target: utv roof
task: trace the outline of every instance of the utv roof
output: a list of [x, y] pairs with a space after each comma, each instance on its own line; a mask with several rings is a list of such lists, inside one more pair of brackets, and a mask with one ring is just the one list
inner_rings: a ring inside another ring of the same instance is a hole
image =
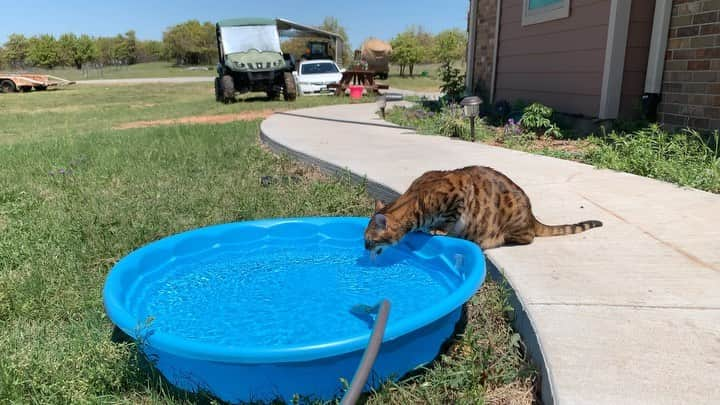
[[342, 52], [337, 50], [343, 50], [343, 38], [338, 34], [307, 25], [301, 24], [281, 18], [263, 18], [247, 17], [245, 18], [235, 18], [222, 20], [217, 22], [219, 27], [243, 26], [264, 25], [270, 25], [277, 26], [280, 36], [285, 37], [303, 37], [324, 38], [334, 43], [335, 53], [335, 62], [340, 63], [342, 56]]
[[268, 25], [276, 25], [276, 20], [271, 18], [263, 18], [248, 17], [244, 18], [237, 18], [221, 20], [216, 23], [221, 27], [230, 26], [245, 26]]

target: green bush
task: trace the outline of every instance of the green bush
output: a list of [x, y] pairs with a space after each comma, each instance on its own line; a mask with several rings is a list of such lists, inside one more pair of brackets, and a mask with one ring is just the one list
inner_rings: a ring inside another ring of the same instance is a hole
[[562, 133], [557, 125], [552, 121], [553, 109], [538, 103], [534, 103], [526, 107], [525, 108], [520, 123], [526, 130], [538, 133], [542, 132], [546, 136], [551, 136], [557, 139], [562, 138]]
[[457, 68], [453, 67], [451, 63], [447, 62], [440, 67], [440, 76], [442, 83], [440, 86], [441, 91], [443, 92], [450, 101], [455, 101], [460, 99], [464, 93], [465, 89], [465, 75]]

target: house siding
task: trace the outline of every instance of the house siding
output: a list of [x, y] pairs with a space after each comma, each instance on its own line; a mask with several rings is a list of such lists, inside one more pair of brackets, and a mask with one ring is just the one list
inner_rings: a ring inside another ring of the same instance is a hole
[[477, 0], [477, 17], [475, 22], [476, 26], [475, 56], [472, 83], [474, 83], [473, 93], [480, 95], [486, 100], [488, 100], [492, 81], [492, 77], [495, 45], [496, 20], [497, 12], [497, 0]]
[[[522, 27], [521, 23], [523, 0], [503, 0], [502, 4], [495, 100], [521, 100], [542, 102], [562, 112], [593, 117], [598, 116], [610, 7], [610, 0], [570, 0], [570, 17]], [[628, 96], [633, 91], [629, 87]]]
[[703, 130], [714, 130], [720, 128], [720, 0], [674, 0], [663, 76], [662, 99], [659, 108], [659, 120], [669, 127], [692, 127]]
[[633, 0], [632, 4], [626, 49], [619, 115], [619, 118], [628, 119], [639, 119], [642, 115], [641, 99], [644, 92], [645, 81], [653, 23], [655, 0]]

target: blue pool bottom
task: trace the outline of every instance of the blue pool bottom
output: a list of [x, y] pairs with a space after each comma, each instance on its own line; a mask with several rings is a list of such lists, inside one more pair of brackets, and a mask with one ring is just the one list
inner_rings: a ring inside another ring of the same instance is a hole
[[[262, 364], [242, 364], [192, 359], [177, 356], [148, 347], [145, 351], [150, 356], [158, 359], [155, 365], [173, 384], [182, 389], [193, 392], [204, 390], [228, 402], [270, 401], [281, 399], [290, 403], [297, 394], [300, 398], [327, 400], [344, 395], [344, 389], [341, 378], [350, 382], [362, 356], [362, 351], [353, 352], [338, 356], [302, 362]], [[442, 318], [411, 333], [394, 340], [383, 342], [364, 391], [380, 388], [383, 383], [389, 381], [397, 381], [404, 375], [398, 375], [398, 370], [406, 370], [406, 374], [433, 361], [440, 353], [440, 348], [453, 334], [463, 309], [459, 308]]]

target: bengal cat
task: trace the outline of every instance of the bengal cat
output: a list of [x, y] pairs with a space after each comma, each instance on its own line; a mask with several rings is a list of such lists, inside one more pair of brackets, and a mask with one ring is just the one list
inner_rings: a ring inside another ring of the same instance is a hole
[[417, 178], [403, 194], [389, 205], [376, 201], [375, 211], [365, 231], [365, 248], [377, 254], [381, 253], [384, 247], [396, 244], [407, 233], [418, 230], [458, 237], [475, 242], [483, 249], [491, 249], [508, 243], [517, 244], [530, 244], [535, 237], [565, 235], [578, 233], [603, 225], [599, 220], [584, 221], [576, 224], [549, 226], [539, 222], [533, 215], [529, 198], [519, 186], [503, 174], [489, 167], [471, 166], [449, 171], [429, 171]]

